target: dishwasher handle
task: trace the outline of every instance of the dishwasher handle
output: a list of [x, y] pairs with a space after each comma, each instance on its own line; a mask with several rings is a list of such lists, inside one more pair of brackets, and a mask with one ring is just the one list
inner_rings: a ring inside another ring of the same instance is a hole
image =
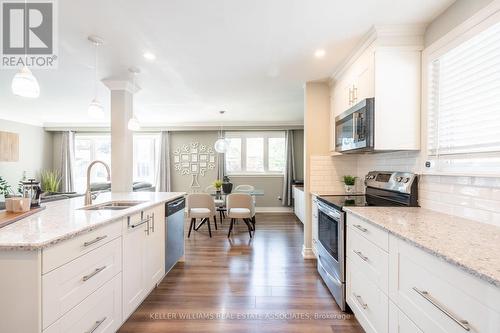
[[185, 199], [183, 196], [182, 198], [169, 202], [166, 203], [165, 210], [165, 216], [170, 216], [174, 214], [179, 211], [184, 210], [185, 206]]

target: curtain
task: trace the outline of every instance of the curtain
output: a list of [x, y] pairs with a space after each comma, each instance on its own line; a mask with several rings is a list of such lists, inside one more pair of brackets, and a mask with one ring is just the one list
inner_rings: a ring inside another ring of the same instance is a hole
[[293, 202], [292, 199], [293, 187], [292, 189], [293, 182], [295, 178], [295, 170], [294, 147], [294, 130], [287, 130], [285, 137], [285, 143], [286, 147], [285, 149], [286, 159], [285, 157], [286, 162], [284, 176], [283, 194], [282, 197], [283, 198], [282, 203], [283, 206], [292, 206]]
[[[218, 164], [217, 167], [217, 179], [222, 180], [226, 172], [225, 167], [225, 154], [223, 153], [217, 153]], [[223, 132], [221, 132], [220, 137], [225, 137], [225, 133]]]
[[74, 178], [73, 174], [74, 152], [74, 133], [70, 131], [66, 131], [62, 132], [61, 145], [61, 163], [60, 167], [61, 179], [61, 188], [62, 192], [74, 192]]
[[157, 191], [164, 192], [169, 192], [171, 188], [170, 162], [170, 132], [166, 131], [161, 131], [160, 143], [159, 162], [157, 176]]

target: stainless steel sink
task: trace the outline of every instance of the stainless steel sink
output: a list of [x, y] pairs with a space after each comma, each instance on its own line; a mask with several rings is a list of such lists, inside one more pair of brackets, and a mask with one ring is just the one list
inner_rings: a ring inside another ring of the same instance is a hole
[[79, 209], [83, 210], [121, 210], [129, 208], [135, 206], [139, 204], [144, 203], [144, 201], [109, 201], [111, 202], [107, 202], [91, 206], [83, 207]]

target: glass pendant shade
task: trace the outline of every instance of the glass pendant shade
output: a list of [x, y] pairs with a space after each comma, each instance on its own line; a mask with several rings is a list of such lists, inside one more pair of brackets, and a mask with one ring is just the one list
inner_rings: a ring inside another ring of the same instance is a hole
[[103, 119], [104, 117], [104, 109], [101, 103], [99, 102], [95, 99], [93, 99], [88, 108], [88, 115], [93, 118], [96, 119]]
[[133, 117], [129, 119], [128, 124], [128, 129], [132, 131], [139, 131], [140, 129], [140, 124], [138, 120], [134, 115]]
[[220, 138], [215, 142], [214, 146], [215, 150], [219, 153], [226, 153], [229, 147], [229, 141], [224, 138]]
[[24, 66], [14, 77], [11, 84], [12, 92], [15, 95], [28, 98], [38, 98], [40, 94], [40, 87], [37, 80], [32, 73], [28, 67]]

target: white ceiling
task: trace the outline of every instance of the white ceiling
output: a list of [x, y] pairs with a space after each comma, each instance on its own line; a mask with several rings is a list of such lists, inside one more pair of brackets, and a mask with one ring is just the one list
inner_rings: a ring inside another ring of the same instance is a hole
[[[202, 0], [84, 0], [57, 1], [59, 12], [59, 65], [57, 70], [33, 70], [41, 85], [41, 97], [35, 101], [12, 96], [9, 86], [15, 70], [0, 70], [0, 118], [40, 124], [68, 123], [75, 124], [96, 123], [87, 116], [86, 108], [93, 96], [93, 49], [87, 39], [88, 35], [95, 34], [104, 38], [106, 43], [100, 50], [100, 78], [126, 75], [128, 66], [138, 66], [142, 71], [137, 80], [142, 89], [136, 96], [135, 104], [137, 116], [143, 124], [219, 123], [217, 111], [223, 109], [228, 111], [224, 118], [227, 122], [249, 122], [300, 123], [303, 119], [302, 82], [328, 77], [373, 24], [400, 24], [429, 22], [451, 4], [453, 0]], [[142, 57], [143, 51], [152, 51], [157, 57], [156, 61], [148, 62]], [[324, 59], [316, 59], [313, 54], [318, 47], [327, 50]], [[103, 85], [99, 93], [104, 102], [110, 97]]]

